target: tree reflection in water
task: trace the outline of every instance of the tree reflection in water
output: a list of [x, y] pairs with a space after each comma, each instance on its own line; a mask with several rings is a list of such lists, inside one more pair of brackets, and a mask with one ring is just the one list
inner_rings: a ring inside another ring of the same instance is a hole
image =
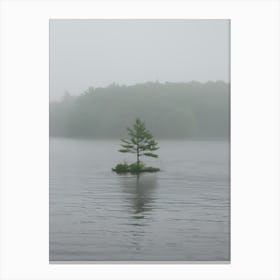
[[155, 205], [155, 190], [157, 186], [157, 176], [154, 174], [141, 175], [131, 175], [121, 176], [120, 180], [123, 192], [125, 196], [125, 206], [129, 208], [129, 213], [131, 213], [131, 217], [127, 223], [130, 227], [130, 233], [132, 237], [130, 245], [134, 247], [136, 253], [146, 249], [142, 246], [147, 227], [151, 221], [152, 215], [151, 215]]
[[134, 220], [135, 219], [140, 219], [145, 218], [145, 212], [152, 211], [155, 198], [154, 195], [154, 191], [157, 186], [157, 176], [154, 174], [150, 174], [146, 175], [142, 174], [138, 175], [134, 175], [124, 176], [121, 177], [121, 183], [123, 187], [123, 191], [125, 194], [126, 203], [132, 210]]

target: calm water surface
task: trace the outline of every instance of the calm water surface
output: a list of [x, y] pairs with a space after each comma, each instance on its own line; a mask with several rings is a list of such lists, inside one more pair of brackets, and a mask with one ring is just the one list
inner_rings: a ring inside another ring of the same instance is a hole
[[230, 225], [229, 208], [230, 204], [229, 165], [229, 143], [222, 141], [160, 141], [159, 159], [152, 159], [144, 162], [161, 168], [161, 172], [152, 174], [130, 175], [118, 175], [110, 171], [111, 167], [124, 160], [133, 161], [131, 157], [117, 152], [119, 145], [119, 141], [99, 141], [50, 138], [50, 261], [230, 261]]

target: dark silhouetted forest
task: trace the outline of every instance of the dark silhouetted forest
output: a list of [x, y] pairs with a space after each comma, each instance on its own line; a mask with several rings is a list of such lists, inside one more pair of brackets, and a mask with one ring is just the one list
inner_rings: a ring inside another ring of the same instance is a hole
[[79, 96], [72, 96], [68, 93], [59, 101], [54, 101], [50, 103], [50, 136], [57, 137], [90, 138], [97, 138], [101, 139], [110, 138], [121, 138], [126, 136], [126, 128], [138, 118], [144, 121], [147, 127], [153, 134], [157, 138], [175, 139], [180, 138], [228, 138], [230, 127], [230, 84], [220, 81], [203, 83], [198, 82], [178, 83], [165, 82], [167, 83], [150, 82], [128, 86], [120, 86], [115, 83], [105, 88], [95, 88], [91, 87]]

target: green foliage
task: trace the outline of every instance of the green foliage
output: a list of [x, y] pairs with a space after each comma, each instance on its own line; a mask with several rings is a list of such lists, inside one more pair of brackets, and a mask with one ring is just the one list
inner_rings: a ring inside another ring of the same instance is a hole
[[[141, 156], [145, 156], [157, 158], [159, 156], [151, 151], [155, 151], [159, 149], [158, 144], [154, 139], [150, 131], [146, 129], [144, 122], [142, 122], [138, 117], [132, 127], [133, 128], [127, 128], [129, 139], [121, 139], [122, 143], [121, 145], [122, 147], [119, 151], [119, 152], [136, 154], [137, 160], [137, 168], [139, 168], [140, 162], [140, 158]], [[150, 152], [145, 152], [145, 151], [149, 151]]]
[[144, 172], [157, 172], [161, 170], [158, 168], [146, 166], [142, 163], [140, 161], [139, 165], [136, 161], [136, 163], [129, 164], [125, 163], [120, 163], [115, 166], [116, 167], [111, 170], [119, 174], [130, 173], [134, 174], [138, 174]]
[[158, 155], [151, 153], [143, 153], [142, 155], [146, 156], [153, 157], [157, 158], [158, 156]]
[[120, 163], [116, 165], [115, 168], [111, 169], [114, 171], [119, 172], [117, 173], [122, 173], [129, 172], [129, 165], [126, 163]]
[[144, 164], [140, 162], [139, 165], [136, 161], [136, 163], [134, 163], [129, 166], [130, 170], [130, 172], [135, 173], [137, 173], [144, 169], [145, 165]]
[[140, 161], [140, 157], [144, 156], [153, 157], [158, 157], [158, 155], [152, 152], [159, 149], [158, 144], [154, 139], [150, 131], [146, 129], [144, 122], [143, 123], [138, 117], [135, 122], [131, 128], [127, 128], [129, 139], [121, 139], [121, 148], [118, 152], [127, 153], [131, 153], [136, 155], [137, 161], [129, 165], [126, 162], [118, 164], [111, 170], [117, 173], [126, 173], [128, 172], [137, 174], [143, 172], [155, 172], [159, 171], [159, 168], [147, 167]]
[[148, 167], [143, 168], [141, 172], [157, 172], [161, 170], [159, 168], [151, 167], [148, 166]]

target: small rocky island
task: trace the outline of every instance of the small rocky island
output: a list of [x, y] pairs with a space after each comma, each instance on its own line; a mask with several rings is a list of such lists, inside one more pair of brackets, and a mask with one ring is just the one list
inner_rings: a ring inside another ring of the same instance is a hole
[[157, 172], [161, 170], [158, 168], [149, 166], [145, 166], [143, 162], [140, 161], [141, 157], [145, 156], [150, 157], [158, 158], [158, 155], [153, 152], [159, 149], [158, 143], [154, 139], [150, 131], [146, 129], [144, 122], [137, 118], [135, 122], [131, 128], [127, 128], [129, 139], [121, 139], [121, 148], [118, 152], [127, 153], [131, 153], [136, 155], [136, 162], [131, 164], [124, 162], [118, 164], [111, 170], [119, 174], [125, 173], [129, 173], [138, 174], [144, 172]]

